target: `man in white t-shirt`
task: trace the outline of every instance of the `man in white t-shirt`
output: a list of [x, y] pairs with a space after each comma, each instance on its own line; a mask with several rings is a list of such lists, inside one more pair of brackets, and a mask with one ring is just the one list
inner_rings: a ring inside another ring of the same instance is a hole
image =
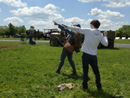
[[90, 64], [92, 68], [96, 78], [96, 85], [98, 90], [101, 90], [102, 88], [100, 78], [100, 73], [98, 67], [97, 58], [96, 54], [97, 56], [97, 48], [100, 42], [105, 46], [109, 46], [108, 45], [107, 33], [104, 33], [102, 36], [102, 34], [98, 29], [100, 25], [100, 22], [97, 20], [92, 20], [90, 23], [90, 27], [92, 28], [86, 29], [76, 27], [72, 27], [64, 25], [64, 24], [62, 25], [69, 29], [74, 30], [72, 31], [76, 31], [80, 33], [84, 34], [85, 37], [84, 40], [81, 50], [83, 53], [82, 59], [83, 71], [83, 80], [81, 88], [85, 89], [83, 90], [88, 89], [88, 83], [87, 85], [88, 79], [88, 74], [89, 64]]

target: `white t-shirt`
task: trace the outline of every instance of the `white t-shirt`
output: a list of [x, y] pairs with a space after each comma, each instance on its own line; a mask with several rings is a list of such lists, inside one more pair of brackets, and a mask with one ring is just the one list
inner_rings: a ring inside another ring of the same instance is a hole
[[78, 32], [79, 33], [85, 34], [83, 35], [85, 36], [84, 40], [81, 50], [82, 51], [91, 55], [97, 55], [97, 48], [100, 42], [105, 46], [108, 46], [108, 41], [106, 36], [103, 36], [101, 32], [97, 29], [96, 28], [92, 29], [84, 29], [76, 27], [72, 27], [68, 26], [67, 28]]

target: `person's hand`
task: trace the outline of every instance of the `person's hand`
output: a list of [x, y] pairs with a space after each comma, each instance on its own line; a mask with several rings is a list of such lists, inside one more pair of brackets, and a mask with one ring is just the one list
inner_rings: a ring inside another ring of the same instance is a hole
[[57, 22], [53, 21], [54, 23], [54, 25], [59, 25]]
[[103, 34], [103, 36], [107, 36], [108, 32], [106, 31], [104, 31]]
[[63, 26], [67, 28], [67, 25], [62, 24]]

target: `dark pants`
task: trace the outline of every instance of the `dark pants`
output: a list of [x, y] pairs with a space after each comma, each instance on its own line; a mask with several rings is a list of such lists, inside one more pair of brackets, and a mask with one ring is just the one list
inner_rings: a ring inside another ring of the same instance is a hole
[[72, 57], [73, 53], [70, 53], [68, 52], [63, 48], [61, 55], [60, 62], [57, 70], [59, 70], [60, 71], [64, 63], [64, 61], [67, 55], [67, 57], [69, 62], [74, 72], [76, 72], [76, 70], [75, 65], [72, 59]]
[[36, 42], [32, 40], [32, 36], [28, 37], [30, 38], [29, 41], [29, 43], [33, 45], [34, 44], [36, 44]]
[[87, 85], [88, 79], [88, 74], [89, 64], [90, 64], [92, 68], [96, 78], [96, 85], [98, 89], [101, 89], [100, 76], [100, 75], [97, 63], [97, 58], [96, 54], [95, 56], [87, 54], [88, 53], [83, 53], [82, 59], [83, 71], [83, 84], [82, 82], [83, 88], [87, 88], [86, 89], [88, 88], [88, 83]]

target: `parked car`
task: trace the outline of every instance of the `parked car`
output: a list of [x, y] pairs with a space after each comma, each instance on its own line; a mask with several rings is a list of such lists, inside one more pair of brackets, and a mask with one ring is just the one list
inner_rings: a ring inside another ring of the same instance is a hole
[[16, 38], [20, 38], [22, 36], [20, 34], [16, 34], [12, 37]]

